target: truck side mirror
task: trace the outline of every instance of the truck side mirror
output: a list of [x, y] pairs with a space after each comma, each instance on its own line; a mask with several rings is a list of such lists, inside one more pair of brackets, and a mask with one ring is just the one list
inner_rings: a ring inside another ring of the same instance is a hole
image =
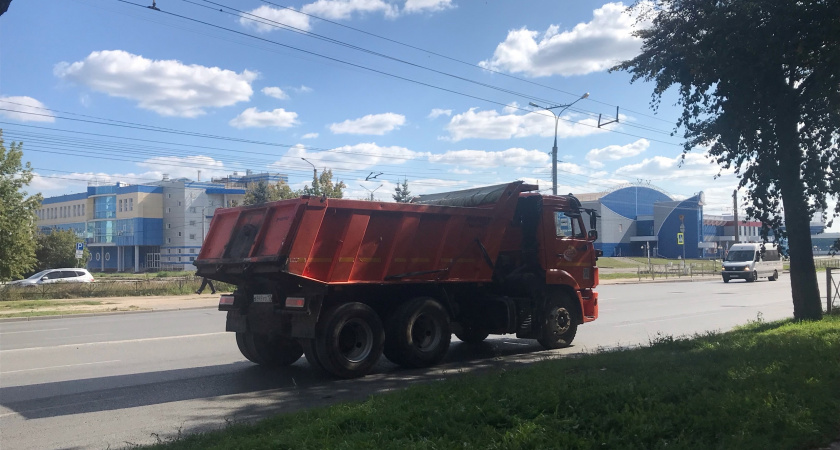
[[597, 240], [598, 236], [598, 231], [593, 229], [588, 232], [588, 236], [589, 240], [593, 241]]

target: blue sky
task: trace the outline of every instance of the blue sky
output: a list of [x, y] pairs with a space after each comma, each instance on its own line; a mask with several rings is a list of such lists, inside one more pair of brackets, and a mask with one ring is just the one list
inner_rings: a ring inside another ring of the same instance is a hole
[[[719, 169], [696, 148], [680, 166], [680, 138], [670, 136], [678, 113], [674, 96], [666, 96], [656, 113], [649, 108], [651, 85], [640, 82], [630, 85], [628, 74], [606, 72], [615, 62], [635, 56], [641, 43], [630, 34], [637, 20], [626, 12], [626, 4], [597, 1], [331, 0], [268, 2], [253, 0], [156, 0], [157, 11], [147, 8], [152, 0], [14, 0], [0, 21], [0, 125], [7, 141], [23, 141], [25, 156], [38, 174], [31, 187], [47, 196], [83, 191], [89, 181], [141, 183], [158, 180], [164, 175], [206, 179], [248, 169], [287, 173], [294, 189], [312, 181], [310, 161], [319, 169], [329, 168], [348, 185], [346, 198], [362, 198], [374, 189], [376, 198], [389, 199], [396, 181], [406, 178], [415, 195], [523, 179], [550, 191], [554, 117], [528, 104], [564, 105], [590, 94], [563, 113], [558, 127], [559, 193], [597, 192], [642, 179], [680, 199], [704, 190], [708, 213], [732, 213], [731, 194], [738, 181], [729, 170], [716, 179]], [[598, 114], [614, 120], [618, 105], [621, 121], [598, 129]]]

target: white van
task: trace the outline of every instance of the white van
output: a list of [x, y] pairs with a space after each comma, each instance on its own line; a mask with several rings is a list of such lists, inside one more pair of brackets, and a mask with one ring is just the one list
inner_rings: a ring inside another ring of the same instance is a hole
[[784, 268], [777, 244], [771, 243], [744, 243], [742, 244], [735, 244], [730, 248], [724, 261], [721, 274], [724, 282], [728, 283], [732, 278], [740, 278], [752, 283], [762, 277], [766, 277], [771, 281], [776, 281]]

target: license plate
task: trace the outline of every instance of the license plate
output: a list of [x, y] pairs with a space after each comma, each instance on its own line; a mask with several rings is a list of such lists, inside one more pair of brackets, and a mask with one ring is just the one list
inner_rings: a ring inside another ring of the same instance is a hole
[[252, 300], [256, 303], [271, 303], [272, 301], [272, 295], [270, 294], [255, 294]]

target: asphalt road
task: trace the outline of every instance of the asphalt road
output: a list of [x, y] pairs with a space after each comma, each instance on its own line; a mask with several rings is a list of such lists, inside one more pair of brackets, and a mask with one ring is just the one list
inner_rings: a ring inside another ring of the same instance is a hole
[[210, 309], [0, 323], [0, 446], [3, 450], [59, 448], [118, 448], [135, 444], [147, 444], [183, 433], [220, 428], [230, 421], [251, 420], [271, 414], [367, 397], [371, 394], [405, 387], [409, 383], [429, 381], [470, 371], [530, 362], [549, 357], [607, 347], [646, 344], [659, 334], [676, 336], [726, 329], [760, 317], [767, 321], [791, 316], [789, 277], [785, 276], [779, 281], [757, 283], [709, 281], [608, 285], [600, 286], [600, 319], [580, 328], [573, 348], [545, 353], [536, 342], [498, 336], [479, 346], [469, 346], [454, 340], [444, 365], [424, 370], [403, 370], [383, 358], [372, 374], [358, 380], [332, 380], [311, 370], [304, 358], [287, 369], [266, 370], [249, 363], [238, 353], [232, 333], [224, 333], [224, 314]]

